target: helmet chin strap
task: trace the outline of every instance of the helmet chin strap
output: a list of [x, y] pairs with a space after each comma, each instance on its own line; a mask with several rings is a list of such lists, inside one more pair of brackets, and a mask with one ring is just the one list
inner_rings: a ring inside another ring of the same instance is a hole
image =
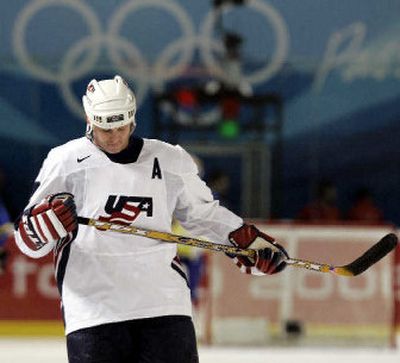
[[132, 135], [136, 127], [136, 123], [135, 122], [131, 123], [130, 137]]
[[91, 124], [89, 123], [87, 123], [85, 135], [92, 143], [93, 141], [93, 128]]

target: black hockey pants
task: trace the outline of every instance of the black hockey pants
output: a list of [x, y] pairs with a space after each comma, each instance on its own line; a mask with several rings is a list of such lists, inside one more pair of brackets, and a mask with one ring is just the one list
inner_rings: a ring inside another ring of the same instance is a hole
[[199, 363], [194, 327], [191, 318], [186, 316], [166, 316], [161, 317], [128, 321], [101, 325], [72, 332], [67, 337], [67, 347], [69, 362], [74, 363], [193, 363]]

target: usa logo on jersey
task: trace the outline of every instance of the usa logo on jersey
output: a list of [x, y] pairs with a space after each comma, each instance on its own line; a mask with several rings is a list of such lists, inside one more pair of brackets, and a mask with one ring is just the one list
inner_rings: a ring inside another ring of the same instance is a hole
[[119, 223], [117, 224], [130, 225], [142, 212], [142, 215], [146, 215], [148, 217], [152, 217], [153, 213], [153, 200], [151, 197], [133, 196], [120, 196], [112, 195], [109, 196], [105, 206], [105, 212], [109, 215], [105, 216], [99, 216], [99, 220], [104, 222]]

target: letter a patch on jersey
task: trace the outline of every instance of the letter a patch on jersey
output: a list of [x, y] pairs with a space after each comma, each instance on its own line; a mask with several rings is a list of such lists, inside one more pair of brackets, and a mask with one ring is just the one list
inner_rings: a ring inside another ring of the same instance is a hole
[[161, 169], [159, 163], [158, 159], [156, 156], [154, 159], [152, 174], [152, 179], [159, 178], [157, 179], [162, 179]]

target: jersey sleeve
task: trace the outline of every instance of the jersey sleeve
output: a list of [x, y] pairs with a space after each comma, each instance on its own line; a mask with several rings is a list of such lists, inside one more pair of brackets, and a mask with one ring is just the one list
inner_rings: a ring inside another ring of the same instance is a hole
[[[66, 176], [62, 169], [62, 163], [58, 154], [51, 150], [47, 157], [44, 161], [38, 175], [35, 180], [33, 193], [23, 213], [25, 213], [35, 205], [40, 202], [49, 195], [62, 192], [68, 192]], [[15, 229], [14, 234], [16, 243], [21, 252], [32, 258], [39, 258], [44, 256], [51, 252], [55, 246], [55, 243], [48, 243], [42, 246], [40, 249], [34, 250], [25, 244], [19, 233], [18, 227], [19, 219], [15, 223]]]
[[240, 227], [243, 223], [243, 219], [219, 204], [219, 201], [214, 199], [211, 191], [204, 181], [199, 177], [197, 167], [190, 155], [182, 148], [178, 147], [180, 155], [180, 176], [182, 184], [174, 214], [175, 217], [187, 231], [196, 236], [204, 237], [216, 242], [229, 245], [228, 234], [232, 231]]

